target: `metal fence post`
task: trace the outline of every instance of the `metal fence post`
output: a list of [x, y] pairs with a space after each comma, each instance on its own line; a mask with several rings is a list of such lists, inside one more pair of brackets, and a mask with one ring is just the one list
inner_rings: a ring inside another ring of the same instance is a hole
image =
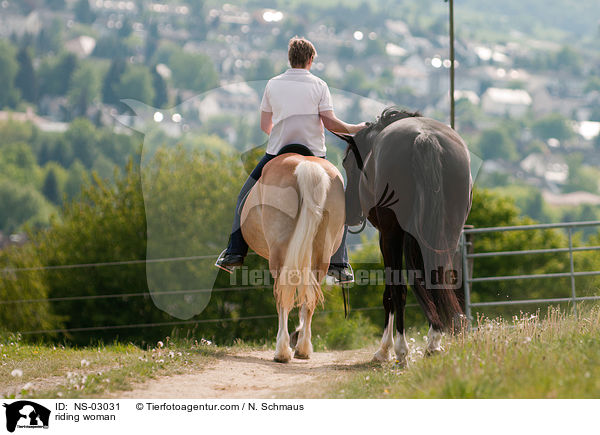
[[472, 320], [471, 313], [471, 308], [469, 278], [469, 273], [467, 241], [466, 235], [463, 230], [461, 237], [462, 251], [462, 257], [463, 269], [462, 273], [463, 277], [463, 285], [465, 300], [465, 313], [469, 322]]
[[572, 239], [572, 228], [570, 225], [568, 228], [569, 254], [570, 260], [570, 268], [571, 290], [571, 294], [573, 306], [573, 312], [576, 316], [577, 313], [576, 300], [575, 277], [574, 272], [573, 244]]

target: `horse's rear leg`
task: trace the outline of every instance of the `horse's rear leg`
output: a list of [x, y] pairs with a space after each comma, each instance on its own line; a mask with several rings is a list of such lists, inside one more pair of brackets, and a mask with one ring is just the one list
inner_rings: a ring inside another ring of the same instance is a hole
[[388, 249], [393, 250], [391, 265], [393, 272], [389, 278], [393, 280], [391, 284], [391, 293], [394, 310], [396, 314], [396, 334], [394, 342], [394, 349], [396, 356], [397, 363], [402, 366], [408, 366], [408, 361], [409, 349], [405, 334], [405, 308], [407, 293], [407, 288], [403, 279], [402, 266], [403, 245], [405, 233], [398, 227], [396, 232]]
[[393, 334], [394, 316], [393, 305], [391, 297], [391, 291], [390, 287], [386, 285], [383, 297], [383, 304], [385, 312], [384, 330], [379, 348], [373, 357], [373, 361], [385, 362], [391, 359], [390, 349], [394, 347]]
[[[402, 251], [404, 232], [388, 214], [388, 220], [382, 220], [387, 225], [382, 225], [380, 237], [380, 246], [384, 259], [384, 263], [386, 270], [386, 288], [383, 301], [386, 314], [386, 324], [380, 348], [374, 356], [375, 360], [384, 361], [389, 359], [389, 349], [393, 346], [398, 362], [402, 365], [406, 365], [409, 350], [404, 331], [404, 312], [407, 290], [402, 281]], [[392, 337], [394, 324], [394, 311], [396, 315], [396, 334], [395, 341]]]
[[300, 359], [309, 359], [313, 351], [311, 340], [311, 323], [314, 309], [309, 309], [306, 304], [303, 304], [300, 310], [300, 323], [293, 335], [297, 333], [297, 342], [295, 346], [295, 352], [294, 357]]
[[441, 330], [437, 329], [436, 330], [431, 324], [428, 333], [428, 343], [426, 351], [427, 354], [433, 354], [438, 353], [443, 351], [443, 347], [441, 346], [442, 334]]
[[278, 304], [278, 313], [279, 323], [276, 347], [274, 358], [276, 362], [286, 363], [290, 361], [292, 357], [292, 350], [290, 346], [290, 338], [288, 330], [288, 322], [289, 310]]
[[[441, 352], [443, 349], [441, 345], [443, 326], [430, 290], [426, 288], [425, 279], [421, 279], [413, 274], [414, 280], [411, 284], [415, 295], [427, 318], [430, 326], [428, 334], [428, 343], [426, 353], [429, 354]], [[422, 277], [426, 275], [422, 255], [417, 241], [410, 234], [406, 234], [404, 246], [407, 268], [413, 271], [420, 272]]]

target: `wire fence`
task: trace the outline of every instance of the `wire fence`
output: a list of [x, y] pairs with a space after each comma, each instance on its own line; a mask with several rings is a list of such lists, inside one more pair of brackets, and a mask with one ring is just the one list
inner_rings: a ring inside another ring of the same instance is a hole
[[[570, 223], [530, 225], [523, 226], [464, 229], [462, 239], [463, 272], [466, 314], [471, 317], [472, 308], [477, 307], [543, 303], [572, 302], [575, 309], [577, 301], [590, 300], [600, 300], [600, 296], [577, 297], [575, 291], [575, 277], [584, 276], [600, 275], [600, 271], [588, 271], [578, 272], [574, 271], [573, 252], [600, 250], [600, 246], [574, 247], [572, 241], [572, 229], [593, 226], [600, 226], [600, 221]], [[571, 277], [571, 298], [554, 298], [507, 301], [471, 302], [471, 284], [477, 282], [522, 279], [537, 279], [551, 277]], [[550, 274], [479, 277], [473, 279], [470, 264], [474, 258], [516, 255], [533, 255], [547, 253], [570, 253], [570, 271]], [[546, 249], [535, 249], [516, 251], [482, 252], [476, 253], [472, 251], [472, 242], [468, 240], [476, 234], [495, 232], [542, 229], [553, 229], [556, 228], [567, 229], [569, 238], [569, 246], [564, 248]], [[154, 295], [176, 295], [221, 292], [238, 292], [269, 289], [272, 285], [261, 285], [257, 286], [245, 286], [178, 290], [173, 291], [131, 292], [99, 294], [12, 300], [0, 300], [0, 306], [15, 306], [32, 303], [56, 303], [60, 302], [142, 297]], [[36, 330], [20, 332], [25, 335], [87, 332], [107, 330], [142, 328], [246, 321], [277, 318], [277, 314], [234, 317], [117, 325], [110, 325]], [[219, 254], [173, 257], [153, 259], [141, 259], [118, 261], [44, 266], [24, 268], [8, 268], [0, 269], [1, 273], [9, 273], [33, 271], [89, 268], [156, 263], [216, 259]], [[382, 310], [382, 307], [355, 307], [351, 311], [361, 311]], [[373, 246], [378, 242], [365, 242], [348, 246], [354, 247]], [[315, 313], [320, 315], [338, 312], [334, 310], [326, 310]], [[418, 304], [407, 304], [406, 307], [416, 307]]]
[[[116, 325], [96, 326], [72, 328], [45, 329], [41, 330], [25, 331], [19, 333], [23, 335], [50, 334], [76, 332], [85, 332], [124, 329], [156, 327], [190, 325], [212, 323], [223, 323], [245, 321], [252, 320], [273, 319], [279, 316], [276, 314], [266, 314], [264, 315], [247, 316], [232, 318], [227, 318], [205, 319], [178, 321], [132, 324]], [[376, 307], [368, 307], [352, 308], [352, 311], [379, 311], [384, 309], [381, 305]], [[325, 310], [315, 312], [315, 315], [323, 315], [335, 313], [343, 313], [343, 310]], [[407, 304], [406, 307], [415, 307], [419, 304]]]
[[[113, 289], [111, 293], [103, 294], [85, 295], [7, 300], [0, 300], [0, 305], [11, 305], [15, 306], [33, 303], [50, 303], [123, 298], [144, 297], [163, 295], [177, 295], [220, 292], [238, 292], [271, 289], [272, 285], [225, 287], [167, 291], [152, 291], [115, 293]], [[212, 323], [222, 323], [269, 319], [277, 318], [278, 314], [266, 314], [262, 315], [205, 319], [129, 324], [93, 326], [66, 328], [45, 329], [24, 331], [19, 334], [26, 335], [89, 332], [98, 331], [190, 325]], [[3, 274], [22, 272], [63, 270], [89, 268], [147, 264], [186, 261], [194, 261], [211, 259], [215, 261], [219, 254], [173, 257], [169, 257], [153, 259], [140, 259], [117, 261], [100, 262], [16, 268], [6, 267], [0, 270], [0, 281]], [[376, 246], [378, 242], [365, 242], [356, 244], [349, 244], [348, 247]], [[364, 307], [352, 308], [352, 311], [364, 311], [383, 310], [379, 307]], [[315, 315], [321, 315], [344, 312], [341, 310], [325, 310], [316, 312]], [[418, 304], [407, 304], [406, 307], [414, 307]], [[258, 255], [252, 252], [247, 255]]]
[[[15, 268], [7, 267], [0, 269], [0, 273], [11, 273], [33, 271], [56, 270], [72, 269], [96, 267], [104, 267], [128, 265], [146, 264], [185, 261], [193, 261], [211, 259], [216, 260], [220, 254], [220, 253], [213, 254], [193, 256], [170, 257], [154, 259], [139, 259], [118, 261], [102, 262], [87, 263], [59, 265], [31, 267]], [[373, 246], [377, 245], [377, 242], [363, 242], [365, 243], [349, 244], [347, 246], [348, 248], [368, 246]], [[257, 253], [251, 252], [246, 255], [253, 256]]]

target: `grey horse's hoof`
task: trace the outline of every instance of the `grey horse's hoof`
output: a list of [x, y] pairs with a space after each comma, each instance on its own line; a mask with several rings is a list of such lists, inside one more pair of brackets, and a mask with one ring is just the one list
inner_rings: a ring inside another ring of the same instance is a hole
[[310, 359], [310, 355], [303, 354], [296, 351], [294, 354], [294, 358], [299, 359], [306, 360]]

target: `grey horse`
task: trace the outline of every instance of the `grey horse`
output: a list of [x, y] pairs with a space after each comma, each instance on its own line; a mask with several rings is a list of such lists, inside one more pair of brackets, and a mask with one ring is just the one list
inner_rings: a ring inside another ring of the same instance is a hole
[[[404, 312], [408, 283], [412, 289], [430, 324], [427, 353], [441, 352], [442, 331], [461, 328], [464, 317], [455, 293], [461, 282], [459, 262], [453, 261], [462, 229], [469, 213], [472, 199], [472, 183], [469, 152], [465, 143], [457, 133], [445, 124], [395, 107], [384, 109], [377, 121], [353, 136], [337, 135], [348, 143], [343, 163], [347, 176], [346, 201], [346, 224], [357, 225], [368, 219], [380, 232], [380, 247], [384, 260], [386, 283], [383, 298], [385, 313], [384, 331], [380, 347], [374, 356], [374, 360], [385, 361], [390, 359], [393, 346], [398, 363], [406, 364], [409, 350], [404, 333]], [[396, 315], [396, 335], [394, 344], [393, 330], [394, 314]], [[403, 254], [406, 261], [406, 271], [402, 270]]]

